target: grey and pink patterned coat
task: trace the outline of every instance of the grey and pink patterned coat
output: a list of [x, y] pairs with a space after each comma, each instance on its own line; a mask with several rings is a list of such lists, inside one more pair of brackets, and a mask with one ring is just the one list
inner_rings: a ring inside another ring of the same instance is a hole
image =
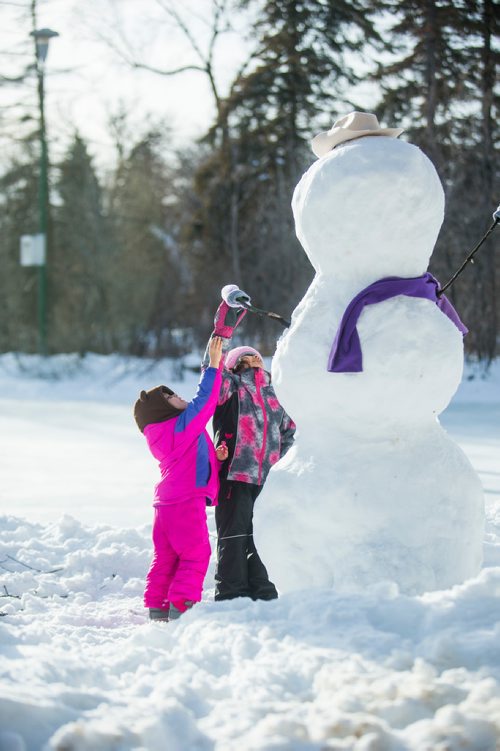
[[[224, 368], [222, 374], [222, 384], [213, 421], [215, 446], [225, 440], [229, 451], [228, 458], [221, 468], [220, 477], [229, 480], [259, 485], [263, 485], [271, 467], [286, 453], [293, 443], [296, 426], [280, 404], [274, 391], [269, 373], [259, 368], [250, 368], [237, 374]], [[233, 331], [248, 311], [232, 308], [223, 301], [216, 312], [213, 336], [224, 337], [223, 351], [228, 351]]]

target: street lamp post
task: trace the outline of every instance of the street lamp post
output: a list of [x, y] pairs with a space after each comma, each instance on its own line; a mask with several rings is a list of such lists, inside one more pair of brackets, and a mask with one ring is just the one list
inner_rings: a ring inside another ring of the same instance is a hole
[[[39, 115], [40, 121], [40, 159], [38, 192], [39, 208], [39, 230], [45, 250], [46, 248], [47, 226], [48, 188], [48, 154], [46, 133], [44, 91], [44, 81], [45, 65], [50, 39], [60, 35], [56, 32], [47, 28], [31, 31], [35, 43], [36, 69], [38, 84]], [[46, 303], [47, 291], [46, 253], [44, 262], [38, 266], [38, 315], [39, 353], [45, 356], [48, 350], [47, 345], [47, 307]]]

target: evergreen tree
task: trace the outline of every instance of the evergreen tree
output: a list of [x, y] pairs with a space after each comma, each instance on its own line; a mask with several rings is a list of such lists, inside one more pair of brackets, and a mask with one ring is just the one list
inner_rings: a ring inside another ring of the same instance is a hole
[[65, 158], [59, 167], [59, 178], [56, 188], [59, 201], [54, 213], [53, 283], [52, 288], [53, 304], [51, 322], [52, 339], [58, 351], [107, 351], [109, 344], [109, 320], [107, 285], [112, 272], [110, 265], [112, 243], [109, 224], [104, 214], [102, 191], [84, 141], [76, 134]]
[[13, 155], [0, 179], [0, 261], [2, 272], [0, 276], [0, 296], [2, 300], [2, 314], [0, 318], [0, 351], [15, 351], [36, 352], [38, 348], [37, 323], [38, 285], [37, 269], [33, 267], [20, 267], [20, 239], [22, 235], [35, 234], [38, 230], [38, 152], [32, 138], [23, 143], [22, 157]]
[[[453, 189], [449, 203], [450, 209], [455, 215], [464, 217], [461, 235], [470, 249], [484, 233], [491, 213], [498, 203], [498, 196], [493, 192], [500, 176], [498, 161], [500, 96], [496, 84], [496, 72], [500, 53], [493, 43], [498, 36], [498, 15], [495, 11], [495, 3], [491, 0], [467, 0], [464, 11], [470, 28], [469, 38], [470, 54], [475, 63], [471, 66], [477, 101], [474, 115], [464, 129], [462, 140], [461, 159], [457, 158]], [[500, 260], [498, 236], [490, 239], [480, 250], [473, 268], [468, 268], [457, 282], [456, 294], [465, 302], [470, 332], [467, 341], [468, 350], [472, 352], [489, 364], [498, 352], [497, 340], [499, 331], [500, 315], [497, 298], [497, 291], [500, 287]], [[449, 229], [450, 242], [457, 241]]]
[[172, 204], [176, 202], [173, 181], [174, 172], [165, 163], [163, 138], [156, 132], [151, 132], [139, 141], [123, 159], [119, 165], [111, 192], [110, 208], [116, 243], [112, 257], [114, 272], [109, 282], [114, 347], [119, 350], [138, 355], [172, 354], [183, 350], [186, 336], [185, 326], [187, 318], [184, 303], [186, 284], [185, 264], [179, 253], [177, 239], [178, 229]]
[[[397, 51], [391, 62], [379, 66], [376, 76], [382, 87], [382, 96], [377, 110], [388, 123], [406, 125], [409, 140], [419, 145], [435, 164], [445, 189], [446, 201], [445, 221], [432, 259], [432, 269], [444, 285], [485, 230], [488, 216], [495, 207], [493, 192], [498, 136], [498, 99], [495, 95], [495, 71], [498, 55], [492, 44], [497, 25], [493, 0], [461, 0], [452, 3], [441, 0], [372, 1], [372, 9], [394, 19], [385, 32], [392, 52]], [[488, 361], [495, 355], [498, 324], [495, 285], [500, 260], [495, 261], [493, 241], [483, 248], [474, 270], [469, 267], [448, 292], [471, 330], [465, 341], [468, 351]]]
[[404, 124], [412, 140], [420, 145], [439, 168], [443, 169], [450, 154], [449, 147], [453, 146], [467, 116], [455, 106], [474, 99], [475, 61], [464, 53], [464, 31], [467, 35], [467, 20], [459, 3], [436, 0], [372, 0], [372, 10], [392, 20], [384, 34], [388, 51], [392, 56], [388, 62], [380, 63], [374, 77], [380, 83], [382, 94], [377, 110], [387, 122]]
[[[312, 270], [295, 237], [290, 204], [294, 187], [312, 157], [307, 140], [325, 102], [344, 101], [343, 91], [356, 77], [348, 61], [348, 53], [360, 49], [367, 40], [378, 40], [363, 2], [325, 2], [321, 0], [241, 0], [240, 7], [254, 9], [258, 19], [251, 33], [256, 39], [256, 51], [252, 67], [238, 77], [207, 139], [214, 149], [197, 172], [196, 183], [199, 205], [197, 221], [203, 254], [199, 268], [210, 258], [213, 274], [208, 291], [212, 300], [221, 279], [230, 278], [252, 293], [260, 305], [289, 315], [312, 277]], [[277, 330], [266, 327], [256, 318], [246, 324], [257, 327], [263, 340], [259, 346], [273, 348]]]

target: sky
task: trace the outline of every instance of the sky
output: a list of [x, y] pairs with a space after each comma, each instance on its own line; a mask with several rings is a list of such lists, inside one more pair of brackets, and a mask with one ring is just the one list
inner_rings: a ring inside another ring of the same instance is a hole
[[[215, 112], [213, 96], [205, 72], [187, 71], [175, 76], [164, 76], [130, 67], [123, 57], [165, 70], [195, 64], [200, 60], [186, 36], [169, 18], [165, 10], [167, 3], [176, 8], [203, 57], [208, 53], [212, 24], [212, 0], [63, 0], [37, 0], [37, 27], [56, 30], [60, 36], [51, 40], [45, 74], [45, 91], [47, 130], [49, 136], [51, 161], [61, 158], [76, 129], [87, 143], [95, 165], [101, 173], [113, 167], [116, 156], [116, 145], [109, 121], [123, 111], [127, 112], [128, 126], [125, 130], [125, 143], [146, 129], [147, 122], [169, 130], [174, 148], [189, 146], [212, 125]], [[30, 10], [31, 0], [0, 0], [0, 76], [17, 77], [33, 62], [32, 22]], [[214, 45], [213, 63], [214, 75], [220, 94], [226, 95], [235, 73], [247, 59], [253, 44], [251, 36], [252, 16], [249, 11], [230, 14], [229, 23]], [[19, 135], [18, 117], [26, 114], [38, 118], [38, 104], [35, 75], [30, 75], [24, 84], [1, 85], [0, 90], [0, 144], [12, 147]], [[376, 85], [364, 81], [349, 93], [368, 107], [376, 100]], [[331, 104], [332, 121], [344, 114], [345, 106], [333, 100]], [[366, 62], [357, 59], [350, 62], [361, 70], [366, 70]]]
[[[165, 11], [157, 0], [50, 0], [38, 0], [38, 28], [49, 27], [61, 35], [51, 40], [46, 66], [46, 114], [53, 158], [61, 153], [76, 128], [87, 141], [98, 166], [104, 169], [113, 162], [114, 148], [108, 124], [109, 118], [124, 109], [130, 113], [130, 125], [132, 132], [151, 117], [153, 121], [171, 129], [174, 143], [181, 146], [202, 135], [210, 124], [214, 114], [213, 100], [205, 74], [200, 72], [186, 72], [174, 77], [166, 77], [149, 72], [134, 70], [122, 60], [124, 49], [133, 51], [136, 60], [165, 69], [199, 62], [185, 36], [169, 22]], [[8, 76], [18, 75], [33, 59], [33, 45], [29, 35], [32, 28], [28, 0], [1, 0], [0, 5], [0, 48], [1, 74]], [[238, 31], [223, 33], [215, 47], [215, 78], [224, 94], [232, 75], [247, 54], [248, 44]], [[173, 5], [180, 11], [203, 54], [208, 50], [211, 0], [174, 0]], [[32, 75], [25, 86], [12, 85], [0, 87], [0, 107], [17, 104], [37, 115], [36, 80]], [[3, 125], [4, 132], [13, 137], [13, 128], [7, 117]], [[236, 27], [244, 21], [235, 17], [231, 20]]]

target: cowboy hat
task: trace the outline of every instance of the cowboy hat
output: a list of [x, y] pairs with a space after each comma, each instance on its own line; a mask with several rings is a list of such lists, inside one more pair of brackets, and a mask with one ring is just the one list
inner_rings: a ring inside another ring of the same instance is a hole
[[352, 140], [364, 136], [382, 136], [397, 137], [405, 130], [402, 128], [381, 128], [375, 114], [354, 111], [336, 121], [330, 130], [322, 132], [315, 136], [311, 142], [312, 150], [317, 157], [321, 157], [340, 144], [346, 141]]

